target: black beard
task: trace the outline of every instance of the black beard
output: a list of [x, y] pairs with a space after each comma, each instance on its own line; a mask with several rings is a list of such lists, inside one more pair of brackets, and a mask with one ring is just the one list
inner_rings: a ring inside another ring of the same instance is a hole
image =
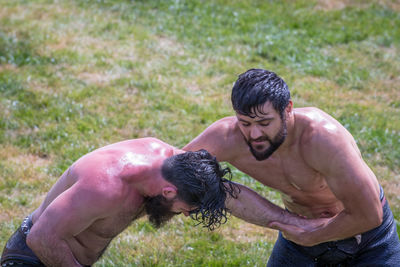
[[177, 213], [171, 211], [171, 206], [172, 208], [173, 201], [168, 201], [165, 197], [161, 195], [156, 195], [158, 196], [147, 198], [145, 204], [145, 210], [147, 214], [149, 217], [149, 221], [157, 228], [161, 227], [163, 225], [168, 221], [175, 215], [177, 215]]
[[283, 120], [282, 122], [282, 126], [277, 135], [271, 141], [268, 137], [264, 137], [260, 138], [262, 139], [269, 142], [270, 146], [265, 150], [261, 152], [257, 151], [253, 148], [251, 144], [251, 140], [249, 141], [246, 140], [247, 143], [251, 152], [258, 162], [266, 159], [270, 157], [282, 144], [284, 142], [287, 135], [287, 128], [286, 124]]

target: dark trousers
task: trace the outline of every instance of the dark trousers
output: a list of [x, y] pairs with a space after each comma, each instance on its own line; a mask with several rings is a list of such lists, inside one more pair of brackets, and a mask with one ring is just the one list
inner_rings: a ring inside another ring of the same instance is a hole
[[[371, 230], [361, 234], [361, 242], [358, 243], [355, 237], [337, 241], [323, 243], [310, 247], [301, 246], [284, 238], [280, 232], [272, 252], [267, 265], [269, 267], [302, 266], [300, 267], [324, 266], [333, 267], [354, 266], [389, 267], [400, 266], [400, 243], [396, 228], [396, 224], [388, 203], [386, 200], [383, 209], [383, 221], [381, 225]], [[383, 191], [381, 188], [381, 200], [384, 200]]]
[[10, 266], [17, 267], [44, 267], [44, 264], [39, 260], [31, 249], [27, 246], [26, 241], [26, 237], [30, 230], [33, 224], [32, 223], [31, 216], [27, 216], [24, 220], [21, 225], [17, 230], [10, 238], [6, 244], [3, 251], [1, 259], [1, 267], [6, 267]]

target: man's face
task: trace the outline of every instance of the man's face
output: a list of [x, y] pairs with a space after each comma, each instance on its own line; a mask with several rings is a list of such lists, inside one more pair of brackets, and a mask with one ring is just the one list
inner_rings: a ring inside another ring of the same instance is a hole
[[181, 201], [176, 198], [169, 200], [162, 195], [158, 195], [154, 197], [148, 198], [145, 204], [145, 208], [146, 212], [149, 216], [149, 221], [158, 228], [159, 227], [169, 220], [175, 215], [182, 213], [186, 216], [189, 216], [190, 211], [194, 210], [196, 208], [191, 207], [187, 204]]
[[239, 127], [254, 157], [260, 161], [266, 159], [274, 153], [284, 141], [287, 134], [287, 130], [286, 123], [279, 113], [275, 110], [270, 102], [266, 102], [261, 109], [262, 113], [257, 112], [254, 117], [245, 116], [238, 113], [236, 114]]
[[171, 208], [171, 211], [176, 212], [174, 213], [179, 214], [181, 213], [185, 215], [185, 216], [189, 216], [191, 211], [195, 210], [196, 208], [197, 207], [193, 207], [180, 200], [175, 199]]

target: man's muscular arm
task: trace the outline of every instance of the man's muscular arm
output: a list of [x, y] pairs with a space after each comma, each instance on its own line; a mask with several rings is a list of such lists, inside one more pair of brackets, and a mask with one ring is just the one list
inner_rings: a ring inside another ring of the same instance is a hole
[[235, 156], [235, 150], [234, 152], [235, 144], [235, 138], [233, 129], [235, 124], [235, 117], [226, 117], [213, 123], [198, 136], [190, 142], [190, 143], [183, 147], [183, 150], [188, 151], [197, 151], [201, 149], [207, 150], [208, 152], [216, 157], [218, 161], [227, 161], [229, 162], [232, 156]]
[[35, 232], [29, 234], [27, 240], [28, 245], [45, 265], [46, 266], [73, 266], [71, 267], [79, 266], [83, 266], [75, 258], [67, 244], [65, 240], [53, 235], [49, 235], [44, 231], [39, 230], [35, 228]]
[[[225, 204], [234, 216], [254, 224], [266, 227], [272, 221], [276, 221], [288, 226], [293, 224], [295, 227], [305, 227], [312, 230], [315, 226], [319, 226], [323, 220], [308, 220], [293, 214], [272, 203], [244, 185], [236, 184], [240, 191], [237, 198], [227, 197]], [[214, 123], [182, 149], [189, 151], [195, 151], [201, 149], [205, 149], [220, 161], [232, 162], [240, 151], [236, 151], [238, 146], [237, 142], [244, 140], [240, 133], [236, 136], [235, 131], [235, 126], [236, 118], [232, 117], [226, 117]]]
[[[91, 225], [92, 223], [103, 215], [104, 204], [102, 198], [93, 193], [93, 189], [86, 186], [82, 186], [78, 182], [57, 197], [45, 210], [34, 224], [27, 238], [27, 244], [42, 262], [47, 266], [58, 266], [62, 267], [79, 266], [83, 266], [72, 252], [69, 246], [69, 242], [78, 242], [73, 238], [78, 234]], [[82, 258], [87, 255], [80, 255]]]
[[344, 210], [331, 219], [322, 227], [311, 231], [297, 232], [279, 223], [273, 223], [269, 225], [285, 232], [285, 237], [299, 244], [310, 246], [324, 242], [348, 238], [367, 231], [380, 225], [382, 221], [382, 208], [377, 187], [377, 182], [375, 176], [363, 160], [353, 139], [346, 131], [338, 133], [319, 135], [314, 136], [310, 141], [310, 150], [304, 158], [308, 164], [318, 171], [325, 177], [329, 187], [334, 194], [343, 204]]
[[228, 195], [226, 202], [225, 201], [226, 206], [233, 215], [247, 222], [261, 226], [268, 227], [271, 222], [277, 222], [288, 227], [294, 231], [302, 231], [315, 229], [324, 223], [327, 219], [306, 219], [297, 215], [293, 214], [286, 210], [274, 204], [261, 196], [251, 189], [243, 185], [235, 183], [236, 187], [241, 191], [237, 194], [237, 198], [233, 198]]

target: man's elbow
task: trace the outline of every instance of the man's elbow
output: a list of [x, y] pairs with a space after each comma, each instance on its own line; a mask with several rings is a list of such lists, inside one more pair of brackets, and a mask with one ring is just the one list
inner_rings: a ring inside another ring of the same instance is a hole
[[50, 235], [49, 234], [46, 230], [41, 227], [34, 225], [30, 230], [30, 231], [27, 236], [26, 241], [27, 244], [29, 248], [31, 248], [33, 252], [38, 253], [43, 247], [47, 247], [49, 243], [49, 239]]
[[37, 232], [38, 231], [30, 231], [28, 235], [27, 234], [26, 242], [29, 248], [31, 248], [34, 252], [36, 247], [37, 248], [40, 247], [40, 237]]
[[376, 227], [380, 226], [383, 222], [383, 209], [381, 208], [379, 209], [378, 210], [377, 215], [375, 217], [375, 227]]
[[377, 227], [381, 225], [383, 221], [383, 212], [382, 207], [378, 207], [380, 208], [375, 209], [375, 211], [367, 216], [367, 220], [369, 227], [369, 229], [372, 229]]

